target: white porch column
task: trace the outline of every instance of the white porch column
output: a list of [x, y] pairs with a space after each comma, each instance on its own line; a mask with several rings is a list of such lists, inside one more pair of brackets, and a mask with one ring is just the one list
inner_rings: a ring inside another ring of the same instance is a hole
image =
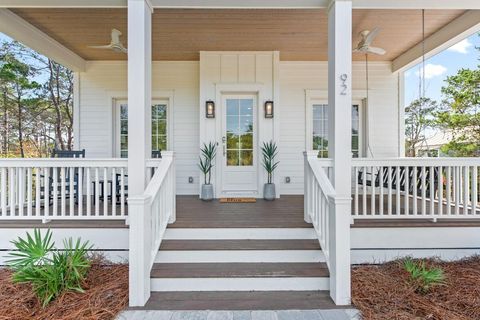
[[351, 116], [352, 94], [351, 88], [352, 66], [352, 0], [331, 0], [328, 10], [328, 93], [329, 115], [329, 157], [334, 159], [334, 164], [332, 180], [336, 193], [334, 201], [335, 205], [335, 211], [331, 212], [329, 224], [330, 234], [330, 295], [337, 305], [350, 304], [350, 278], [350, 255], [351, 187]]
[[151, 30], [152, 16], [152, 7], [149, 0], [128, 0], [128, 134], [128, 176], [129, 198], [129, 266], [129, 292], [130, 306], [144, 306], [150, 295], [150, 279], [149, 275], [150, 251], [149, 242], [150, 218], [143, 209], [146, 200], [141, 197], [145, 190], [147, 178], [146, 159], [151, 157], [151, 68], [152, 34]]

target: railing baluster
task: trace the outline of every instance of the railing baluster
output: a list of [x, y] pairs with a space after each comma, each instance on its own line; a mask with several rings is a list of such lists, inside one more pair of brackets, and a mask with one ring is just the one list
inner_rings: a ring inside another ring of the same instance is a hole
[[443, 185], [443, 168], [441, 165], [438, 170], [438, 214], [441, 217], [443, 214], [443, 199], [444, 195], [443, 194], [444, 190]]
[[478, 184], [477, 186], [478, 180], [478, 168], [475, 164], [472, 168], [473, 172], [472, 173], [472, 183], [471, 181], [472, 187], [472, 215], [477, 215], [477, 211], [478, 191]]
[[91, 188], [91, 170], [88, 166], [86, 169], [85, 180], [86, 178], [86, 208], [87, 216], [90, 217], [91, 215], [91, 209], [92, 211], [91, 202], [92, 197]]
[[388, 215], [391, 216], [392, 214], [392, 169], [391, 171], [392, 167], [390, 166], [388, 166], [388, 198], [387, 202], [388, 208]]
[[371, 193], [371, 213], [372, 217], [376, 215], [376, 203], [375, 187], [376, 189], [375, 180], [375, 172], [376, 167], [371, 167], [371, 175], [372, 179], [371, 188], [372, 192]]
[[65, 167], [62, 166], [60, 170], [61, 180], [61, 216], [65, 216], [66, 214], [66, 185], [67, 181], [66, 176], [66, 172]]
[[410, 183], [409, 178], [410, 172], [410, 168], [409, 166], [405, 166], [404, 169], [404, 194], [404, 212], [405, 216], [409, 216], [410, 215], [409, 211], [410, 191]]
[[36, 183], [35, 188], [35, 215], [38, 217], [42, 216], [41, 215], [41, 170], [38, 166], [36, 169], [35, 167], [35, 179]]
[[[57, 217], [58, 215], [58, 198], [59, 200], [58, 192], [59, 188], [58, 183], [59, 179], [58, 174], [58, 168], [53, 168], [52, 173], [52, 183], [53, 191], [52, 189], [53, 206], [52, 211], [53, 209], [53, 216]], [[50, 201], [49, 198], [48, 201]]]
[[463, 197], [464, 195], [463, 202], [463, 214], [468, 216], [469, 212], [468, 208], [469, 202], [469, 194], [470, 180], [469, 182], [470, 176], [470, 167], [468, 166], [464, 166], [463, 169], [464, 174], [463, 183]]
[[358, 171], [358, 167], [355, 166], [354, 169], [354, 180], [355, 184], [354, 188], [354, 215], [357, 216], [359, 215], [359, 202], [358, 204], [359, 198], [359, 192], [358, 183], [359, 185], [358, 176], [359, 172]]
[[75, 183], [78, 183], [78, 177], [75, 176], [75, 171], [73, 167], [70, 167], [69, 170], [69, 214], [72, 218], [74, 215], [74, 207], [75, 189]]
[[451, 183], [452, 185], [451, 176], [451, 166], [449, 166], [447, 167], [446, 176], [446, 205], [447, 215], [450, 216], [452, 212], [451, 203]]
[[116, 172], [115, 168], [112, 168], [112, 172], [111, 173], [112, 177], [112, 181], [111, 202], [111, 208], [112, 206], [111, 214], [112, 216], [116, 216], [116, 202], [117, 204], [116, 197]]
[[454, 181], [453, 185], [454, 189], [454, 193], [455, 211], [455, 215], [459, 217], [460, 211], [460, 204], [461, 198], [460, 193], [461, 195], [460, 188], [461, 185], [460, 180], [461, 175], [460, 172], [460, 167], [456, 166], [454, 168]]
[[30, 167], [28, 168], [27, 169], [27, 215], [28, 217], [32, 217], [32, 204], [33, 206], [32, 199], [32, 194], [33, 190], [32, 181], [32, 168]]
[[15, 181], [16, 177], [16, 168], [9, 168], [9, 188], [10, 194], [9, 198], [10, 216], [15, 216], [16, 208], [16, 185]]
[[44, 168], [44, 212], [43, 216], [45, 220], [46, 219], [50, 216], [49, 211], [50, 192], [49, 188], [50, 182], [49, 172], [49, 168]]
[[401, 178], [400, 167], [398, 166], [397, 165], [395, 174], [396, 186], [396, 211], [395, 211], [397, 216], [400, 216], [401, 212]]
[[366, 216], [367, 214], [368, 216], [367, 209], [367, 186], [366, 182], [367, 174], [367, 167], [364, 166], [363, 169], [363, 179], [362, 198], [362, 215]]
[[95, 169], [95, 177], [94, 190], [95, 197], [94, 201], [95, 205], [95, 216], [97, 216], [98, 218], [100, 211], [100, 205], [99, 203], [100, 199], [99, 192], [100, 194], [99, 175], [99, 169], [97, 166]]
[[124, 168], [121, 168], [120, 184], [121, 184], [120, 188], [121, 190], [120, 197], [121, 215], [124, 216], [125, 216], [125, 176], [125, 172]]
[[421, 168], [421, 203], [422, 215], [425, 216], [426, 214], [426, 169], [424, 165]]
[[104, 216], [108, 216], [108, 202], [109, 204], [108, 197], [108, 185], [109, 187], [108, 178], [108, 170], [109, 169], [105, 168], [103, 170], [103, 182], [104, 180], [103, 187], [103, 214]]
[[429, 186], [430, 184], [430, 190], [429, 194], [430, 198], [430, 214], [433, 218], [435, 215], [435, 201], [434, 203], [435, 197], [435, 181], [434, 174], [435, 176], [435, 171], [433, 166], [430, 166], [430, 181]]
[[416, 216], [418, 215], [418, 196], [417, 198], [418, 190], [418, 176], [417, 174], [418, 170], [417, 166], [414, 166], [413, 169], [413, 179], [412, 183], [413, 199], [412, 205], [413, 209], [413, 215]]
[[384, 208], [384, 184], [383, 186], [384, 180], [384, 168], [385, 167], [381, 166], [379, 168], [379, 176], [380, 174], [379, 183], [379, 189], [380, 187], [379, 196], [379, 212], [380, 216], [384, 216], [385, 213]]
[[17, 180], [18, 186], [18, 215], [19, 217], [23, 217], [24, 211], [24, 205], [25, 193], [24, 195], [25, 189], [25, 185], [24, 168], [19, 167], [17, 170], [17, 176], [18, 182]]
[[1, 207], [2, 210], [0, 216], [6, 217], [7, 215], [7, 178], [8, 180], [7, 172], [7, 168], [3, 167], [4, 168], [1, 168]]
[[78, 204], [78, 216], [84, 216], [83, 209], [83, 169], [84, 168], [80, 167], [78, 169], [78, 181], [77, 185], [78, 195], [76, 199], [76, 200]]

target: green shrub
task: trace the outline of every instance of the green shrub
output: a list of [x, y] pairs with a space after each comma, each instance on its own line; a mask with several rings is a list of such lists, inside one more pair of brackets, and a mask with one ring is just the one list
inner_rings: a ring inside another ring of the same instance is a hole
[[9, 253], [10, 258], [6, 264], [14, 271], [12, 280], [16, 283], [30, 283], [36, 295], [44, 307], [61, 293], [66, 290], [71, 290], [79, 292], [83, 292], [82, 286], [91, 264], [87, 256], [88, 250], [92, 248], [87, 242], [83, 242], [79, 239], [75, 242], [70, 238], [64, 241], [64, 250], [57, 250], [52, 239], [52, 234], [49, 229], [43, 237], [39, 229], [35, 229], [33, 233], [33, 238], [28, 232], [26, 239], [19, 238], [12, 242], [18, 251]]
[[440, 267], [427, 267], [424, 261], [415, 261], [409, 258], [406, 258], [403, 263], [404, 269], [409, 273], [411, 281], [417, 286], [417, 291], [424, 294], [428, 292], [433, 286], [442, 285], [445, 283], [445, 275], [443, 271]]

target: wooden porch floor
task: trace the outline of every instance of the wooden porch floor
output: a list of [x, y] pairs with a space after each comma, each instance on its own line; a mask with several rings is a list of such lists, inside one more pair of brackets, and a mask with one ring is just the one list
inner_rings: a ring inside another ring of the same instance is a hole
[[[310, 224], [305, 223], [303, 219], [303, 196], [299, 195], [284, 196], [274, 201], [266, 201], [259, 198], [256, 203], [221, 203], [217, 200], [206, 202], [202, 201], [196, 196], [177, 196], [177, 221], [168, 228], [311, 228]], [[351, 228], [381, 227], [480, 227], [480, 219], [438, 219], [434, 223], [431, 218], [421, 219], [390, 219], [357, 219]], [[86, 220], [56, 220], [46, 223], [36, 220], [8, 220], [0, 221], [0, 228], [124, 228], [128, 228], [124, 220]], [[367, 212], [370, 212], [370, 199], [368, 198]], [[429, 212], [429, 204], [427, 200], [427, 212]], [[378, 211], [379, 204], [377, 199], [376, 206]], [[412, 201], [410, 201], [410, 212], [412, 209]], [[352, 199], [352, 212], [354, 209], [354, 204]], [[403, 208], [404, 203], [402, 198], [401, 207]], [[395, 205], [395, 195], [392, 201]], [[422, 204], [418, 203], [419, 210]], [[121, 209], [117, 206], [117, 212]], [[362, 213], [362, 207], [358, 211]]]

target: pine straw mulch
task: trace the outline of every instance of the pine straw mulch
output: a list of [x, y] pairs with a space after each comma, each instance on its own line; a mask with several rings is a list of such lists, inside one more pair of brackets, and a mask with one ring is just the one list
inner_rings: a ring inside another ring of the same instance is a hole
[[118, 313], [127, 307], [128, 303], [128, 265], [122, 264], [106, 264], [98, 261], [93, 263], [84, 285], [85, 293], [66, 292], [50, 303], [47, 307], [43, 308], [33, 293], [30, 285], [23, 285], [13, 284], [11, 280], [12, 272], [6, 269], [0, 269], [0, 320], [79, 320], [115, 319]]
[[480, 320], [480, 257], [477, 256], [454, 262], [446, 262], [435, 259], [425, 260], [427, 266], [437, 266], [443, 268], [446, 278], [445, 284], [434, 287], [426, 294], [415, 293], [415, 285], [410, 282], [408, 274], [403, 268], [403, 260], [395, 261], [380, 265], [369, 265], [352, 267], [352, 301], [355, 307], [360, 310], [365, 320], [412, 320], [416, 319], [447, 320]]

